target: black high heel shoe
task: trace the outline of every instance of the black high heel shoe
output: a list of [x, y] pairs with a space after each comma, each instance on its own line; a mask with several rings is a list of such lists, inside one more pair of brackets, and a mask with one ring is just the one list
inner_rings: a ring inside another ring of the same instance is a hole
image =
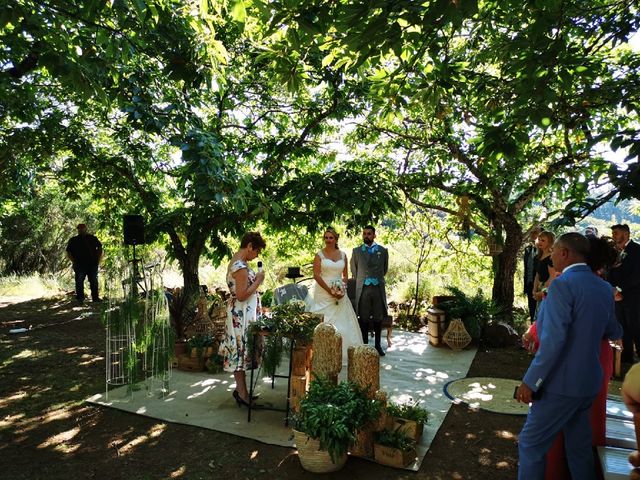
[[234, 390], [233, 393], [233, 397], [235, 400], [239, 408], [241, 408], [243, 405], [248, 407], [250, 406], [239, 394], [237, 390]]

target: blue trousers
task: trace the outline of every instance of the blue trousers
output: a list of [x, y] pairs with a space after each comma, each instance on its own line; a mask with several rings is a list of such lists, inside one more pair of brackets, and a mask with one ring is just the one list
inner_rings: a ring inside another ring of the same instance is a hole
[[541, 398], [533, 403], [530, 409], [524, 426], [519, 437], [519, 459], [518, 480], [543, 480], [545, 476], [545, 457], [560, 430], [564, 433], [565, 447], [568, 463], [571, 474], [574, 479], [587, 480], [596, 479], [592, 446], [592, 438], [589, 414], [595, 396], [589, 397], [571, 397], [544, 392]]
[[98, 288], [98, 266], [86, 266], [74, 265], [76, 299], [83, 302], [85, 297], [84, 290], [84, 281], [87, 277], [90, 285], [92, 300], [96, 301], [99, 299]]

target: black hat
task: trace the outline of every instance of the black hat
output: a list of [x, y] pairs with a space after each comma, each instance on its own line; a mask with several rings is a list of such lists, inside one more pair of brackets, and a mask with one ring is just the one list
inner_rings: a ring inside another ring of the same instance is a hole
[[303, 276], [300, 272], [300, 267], [288, 267], [288, 269], [287, 273], [284, 277], [291, 279], [299, 278]]

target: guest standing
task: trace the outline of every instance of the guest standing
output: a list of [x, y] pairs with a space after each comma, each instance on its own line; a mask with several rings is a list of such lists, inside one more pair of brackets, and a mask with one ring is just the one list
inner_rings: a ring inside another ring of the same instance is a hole
[[[640, 414], [640, 365], [638, 364], [632, 366], [625, 376], [621, 391], [624, 402], [631, 413], [635, 416]], [[637, 450], [628, 455], [629, 463], [635, 467], [630, 474], [629, 479], [632, 480], [640, 480], [640, 455]]]
[[589, 251], [589, 240], [579, 233], [568, 233], [560, 237], [554, 244], [552, 258], [555, 268], [563, 273], [551, 284], [544, 306], [538, 318], [538, 332], [540, 336], [540, 346], [516, 393], [517, 400], [526, 403], [533, 402], [519, 438], [519, 479], [534, 480], [545, 478], [545, 456], [559, 432], [564, 431], [568, 462], [573, 479], [595, 479], [589, 420], [589, 412], [602, 381], [603, 373], [599, 362], [600, 342], [605, 337], [616, 339], [622, 335], [621, 329], [615, 318], [611, 285], [594, 275], [585, 262]]
[[370, 319], [373, 323], [375, 338], [375, 348], [380, 356], [386, 355], [381, 346], [381, 336], [382, 322], [387, 314], [387, 305], [385, 285], [385, 276], [388, 270], [388, 250], [375, 242], [376, 232], [374, 226], [366, 225], [362, 231], [363, 245], [352, 250], [351, 265], [352, 274], [356, 280], [356, 313], [359, 319], [363, 342], [368, 344], [368, 328]]
[[73, 267], [75, 279], [75, 286], [76, 298], [79, 303], [83, 304], [85, 299], [84, 288], [84, 279], [88, 278], [93, 302], [100, 302], [98, 280], [98, 270], [103, 254], [102, 243], [93, 235], [88, 233], [86, 224], [82, 223], [77, 225], [77, 230], [78, 234], [69, 240], [66, 249], [67, 257], [71, 260]]
[[611, 269], [609, 278], [612, 285], [619, 288], [620, 292], [616, 299], [616, 311], [617, 317], [624, 330], [622, 355], [621, 362], [629, 364], [634, 363], [634, 345], [636, 353], [640, 355], [640, 245], [630, 239], [630, 230], [628, 224], [616, 224], [611, 227], [613, 239], [620, 253], [618, 261], [615, 266]]
[[549, 285], [555, 276], [555, 271], [552, 260], [551, 254], [553, 245], [555, 240], [555, 235], [551, 232], [543, 231], [538, 234], [537, 243], [538, 252], [534, 263], [535, 273], [533, 289], [533, 296], [539, 304], [544, 297], [546, 289], [548, 289]]
[[535, 321], [535, 314], [537, 305], [537, 301], [533, 295], [534, 290], [535, 268], [535, 258], [538, 253], [536, 242], [541, 229], [536, 228], [531, 231], [529, 238], [529, 244], [524, 247], [524, 273], [523, 278], [524, 287], [523, 291], [527, 298], [528, 307], [530, 319], [532, 323]]
[[[590, 415], [590, 421], [592, 433], [592, 447], [604, 446], [606, 438], [606, 405], [608, 393], [609, 382], [613, 372], [613, 351], [608, 338], [603, 338], [600, 344], [600, 363], [603, 373], [602, 384], [591, 408]], [[604, 279], [608, 270], [617, 261], [617, 251], [611, 238], [586, 235], [590, 244], [590, 250], [587, 256], [587, 263], [593, 273]], [[564, 445], [564, 435], [560, 433], [546, 457], [546, 470], [545, 479], [550, 480], [562, 480], [571, 478], [568, 467]], [[614, 296], [614, 289], [611, 285], [611, 295]]]
[[255, 272], [249, 267], [248, 262], [254, 260], [267, 245], [259, 232], [248, 232], [243, 237], [240, 244], [240, 249], [232, 256], [227, 269], [227, 283], [232, 296], [228, 306], [225, 333], [218, 352], [224, 358], [223, 363], [225, 371], [233, 372], [236, 384], [233, 396], [239, 406], [250, 404], [249, 393], [246, 382], [246, 370], [253, 368], [253, 360], [248, 348], [250, 324], [257, 320], [260, 309], [260, 302], [258, 289], [264, 280], [264, 271]]

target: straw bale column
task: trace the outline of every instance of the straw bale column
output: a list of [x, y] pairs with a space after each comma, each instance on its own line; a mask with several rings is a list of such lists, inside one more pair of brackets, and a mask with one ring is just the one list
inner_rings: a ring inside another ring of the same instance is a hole
[[348, 380], [357, 384], [366, 389], [368, 398], [373, 399], [380, 386], [379, 363], [379, 355], [373, 346], [367, 345], [349, 346], [348, 353]]
[[319, 323], [314, 330], [313, 343], [312, 370], [312, 378], [319, 377], [327, 377], [337, 385], [338, 375], [342, 367], [342, 338], [333, 324]]

